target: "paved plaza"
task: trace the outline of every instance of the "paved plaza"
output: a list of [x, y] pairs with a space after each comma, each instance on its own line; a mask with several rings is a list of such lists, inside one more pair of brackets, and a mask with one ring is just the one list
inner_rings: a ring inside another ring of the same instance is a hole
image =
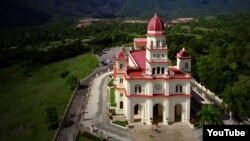
[[195, 136], [193, 129], [191, 129], [189, 125], [185, 124], [177, 124], [173, 125], [165, 126], [160, 126], [156, 132], [154, 129], [151, 128], [154, 126], [140, 126], [138, 125], [131, 129], [129, 131], [131, 135], [134, 139], [136, 141], [200, 141]]

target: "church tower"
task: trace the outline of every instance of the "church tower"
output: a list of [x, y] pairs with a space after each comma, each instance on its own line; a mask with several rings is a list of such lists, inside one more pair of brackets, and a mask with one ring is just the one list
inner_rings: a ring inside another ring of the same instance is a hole
[[168, 65], [170, 61], [169, 62], [168, 55], [168, 48], [166, 44], [166, 36], [164, 24], [160, 18], [159, 18], [156, 13], [155, 15], [150, 21], [148, 24], [147, 28], [147, 32], [146, 36], [147, 36], [146, 55], [146, 75], [153, 75], [155, 76], [162, 75], [160, 76], [165, 75], [168, 73]]
[[176, 57], [177, 57], [177, 66], [180, 71], [188, 73], [191, 73], [191, 57], [188, 52], [187, 52], [185, 48], [181, 49], [183, 50], [180, 50]]

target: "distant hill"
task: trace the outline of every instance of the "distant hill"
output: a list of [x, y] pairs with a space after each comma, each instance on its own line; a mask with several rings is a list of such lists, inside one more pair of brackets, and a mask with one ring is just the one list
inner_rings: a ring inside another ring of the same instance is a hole
[[8, 23], [12, 23], [20, 22], [20, 24], [32, 23], [34, 24], [49, 20], [49, 15], [45, 13], [77, 17], [111, 18], [116, 17], [143, 18], [147, 19], [152, 16], [155, 12], [159, 13], [162, 17], [167, 18], [190, 17], [209, 15], [215, 15], [224, 13], [228, 13], [243, 12], [249, 11], [250, 7], [250, 0], [4, 0], [4, 2], [1, 2], [0, 9], [0, 18], [5, 19], [5, 23], [1, 21], [1, 25]]
[[156, 12], [167, 18], [173, 18], [187, 16], [197, 16], [212, 15], [224, 13], [229, 13], [243, 11], [249, 11], [250, 7], [250, 0], [23, 0], [34, 6], [44, 9], [47, 11], [54, 12], [62, 14], [80, 16], [105, 17], [140, 17], [147, 18], [151, 16]]

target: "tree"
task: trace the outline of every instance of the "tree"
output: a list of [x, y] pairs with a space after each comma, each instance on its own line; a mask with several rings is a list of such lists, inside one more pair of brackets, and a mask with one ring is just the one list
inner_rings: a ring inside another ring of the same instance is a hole
[[204, 105], [201, 110], [199, 110], [197, 114], [199, 120], [198, 124], [199, 122], [199, 126], [206, 125], [221, 125], [222, 123], [222, 121], [220, 117], [220, 113], [219, 109], [215, 107], [212, 105]]
[[234, 110], [235, 111], [237, 110], [239, 105], [239, 101], [237, 93], [235, 93], [233, 92], [233, 88], [231, 87], [227, 87], [223, 93], [222, 92], [223, 98], [223, 104], [224, 104], [226, 109], [230, 114], [230, 119], [233, 120], [234, 120], [233, 117]]

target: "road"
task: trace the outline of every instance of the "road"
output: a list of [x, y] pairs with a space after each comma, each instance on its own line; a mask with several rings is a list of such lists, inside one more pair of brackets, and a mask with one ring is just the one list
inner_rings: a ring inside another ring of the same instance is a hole
[[94, 125], [95, 133], [101, 132], [106, 134], [108, 135], [109, 139], [120, 141], [132, 141], [131, 136], [128, 131], [128, 130], [116, 127], [116, 126], [110, 124], [110, 122], [108, 114], [108, 110], [107, 101], [108, 93], [107, 84], [109, 75], [113, 73], [111, 72], [103, 74], [95, 79], [91, 88], [90, 95], [87, 107], [85, 111], [84, 118], [83, 122], [82, 123], [84, 127], [91, 128], [92, 125]]
[[65, 117], [62, 122], [62, 125], [58, 132], [57, 137], [56, 135], [55, 141], [72, 141], [74, 140], [74, 136], [76, 132], [77, 127], [81, 117], [81, 110], [85, 97], [86, 99], [86, 94], [88, 91], [89, 86], [92, 79], [98, 74], [112, 68], [113, 62], [115, 61], [114, 57], [120, 49], [121, 48], [112, 48], [108, 49], [105, 49], [102, 54], [98, 56], [99, 60], [105, 60], [109, 59], [111, 62], [108, 64], [104, 66], [100, 65], [100, 67], [94, 72], [89, 75], [83, 80], [81, 81], [80, 86], [76, 91], [75, 95], [74, 95], [71, 103], [67, 112], [66, 113]]

